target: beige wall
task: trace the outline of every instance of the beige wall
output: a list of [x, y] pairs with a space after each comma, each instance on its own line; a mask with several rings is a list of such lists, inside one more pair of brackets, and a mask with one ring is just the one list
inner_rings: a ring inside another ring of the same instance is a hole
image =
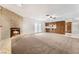
[[1, 39], [1, 27], [0, 29], [0, 41]]
[[2, 26], [1, 39], [5, 39], [10, 37], [10, 23], [6, 20], [8, 19], [4, 17], [0, 17], [0, 25]]
[[11, 27], [20, 27], [20, 23], [22, 19], [22, 16], [18, 15], [15, 13], [7, 9], [3, 8], [2, 7], [2, 11], [0, 11], [1, 13], [0, 14], [1, 14], [7, 18], [8, 18], [8, 21], [10, 21]]
[[22, 17], [11, 11], [9, 11], [9, 10], [2, 7], [0, 10], [0, 25], [4, 26], [1, 28], [3, 29], [1, 35], [1, 39], [6, 39], [10, 37], [10, 28], [13, 27], [20, 27], [20, 24], [22, 20]]

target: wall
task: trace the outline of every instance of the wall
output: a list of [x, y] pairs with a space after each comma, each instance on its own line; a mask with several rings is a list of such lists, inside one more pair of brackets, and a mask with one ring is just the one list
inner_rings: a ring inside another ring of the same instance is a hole
[[20, 27], [20, 23], [22, 20], [23, 19], [22, 16], [19, 15], [7, 9], [2, 7], [1, 11], [0, 11], [3, 16], [9, 19], [7, 20], [10, 21], [10, 26], [13, 27]]
[[7, 18], [3, 17], [4, 18], [0, 17], [0, 25], [2, 26], [1, 39], [5, 39], [10, 37], [10, 24], [7, 20]]
[[75, 21], [75, 23], [73, 20], [72, 25], [72, 34], [79, 34], [79, 21]]
[[2, 26], [0, 24], [0, 41], [1, 39], [1, 38]]
[[21, 32], [24, 33], [34, 33], [34, 21], [32, 19], [28, 18], [24, 17], [26, 18], [23, 18], [23, 22], [21, 24]]
[[39, 24], [39, 22], [42, 26], [41, 29], [43, 30], [40, 32], [44, 32], [44, 26], [45, 26], [44, 22], [30, 18], [24, 17], [23, 22], [21, 24], [21, 32], [24, 33], [35, 33], [35, 23]]
[[20, 27], [20, 24], [22, 20], [22, 17], [11, 11], [2, 7], [0, 9], [0, 25], [4, 27], [2, 27], [1, 39], [5, 39], [10, 38], [10, 28], [15, 27]]

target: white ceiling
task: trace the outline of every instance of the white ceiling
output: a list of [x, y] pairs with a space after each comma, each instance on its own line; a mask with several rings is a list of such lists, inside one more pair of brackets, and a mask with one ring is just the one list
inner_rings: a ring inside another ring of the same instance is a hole
[[46, 19], [47, 17], [46, 16], [47, 14], [52, 15], [54, 14], [58, 16], [59, 16], [63, 17], [59, 19], [68, 18], [73, 18], [77, 17], [78, 19], [79, 15], [79, 5], [75, 4], [74, 5], [72, 4], [23, 4], [25, 5], [21, 4], [23, 5], [9, 4], [11, 5], [5, 4], [7, 5], [1, 5], [4, 7], [15, 12], [16, 13], [24, 17], [27, 17], [37, 19]]

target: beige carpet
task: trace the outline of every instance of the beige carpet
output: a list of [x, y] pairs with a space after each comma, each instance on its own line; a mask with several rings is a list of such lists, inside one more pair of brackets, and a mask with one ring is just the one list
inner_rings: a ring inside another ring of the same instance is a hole
[[12, 53], [19, 54], [64, 54], [75, 53], [79, 53], [79, 39], [67, 37], [63, 35], [48, 33], [38, 33], [40, 34], [36, 34], [26, 35], [20, 36], [12, 40]]

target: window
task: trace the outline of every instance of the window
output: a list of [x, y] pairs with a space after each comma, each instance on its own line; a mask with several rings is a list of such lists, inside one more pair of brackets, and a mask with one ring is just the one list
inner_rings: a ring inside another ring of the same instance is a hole
[[35, 32], [42, 32], [42, 27], [40, 23], [35, 23]]

